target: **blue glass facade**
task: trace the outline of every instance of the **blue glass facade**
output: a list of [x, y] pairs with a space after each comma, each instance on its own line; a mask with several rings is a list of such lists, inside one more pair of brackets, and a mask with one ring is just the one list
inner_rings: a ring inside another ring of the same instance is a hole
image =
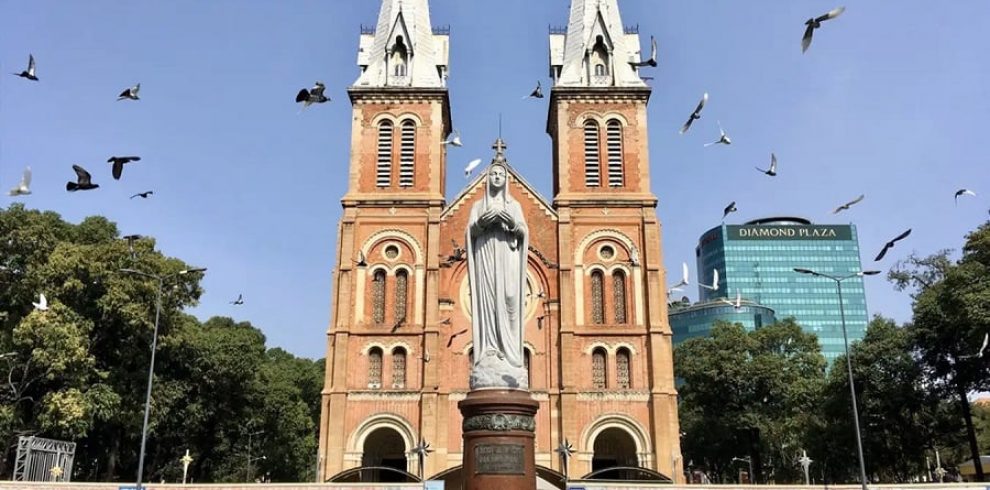
[[743, 301], [738, 309], [720, 300], [686, 306], [682, 306], [678, 303], [674, 303], [669, 310], [668, 318], [673, 334], [673, 342], [675, 346], [690, 338], [707, 336], [716, 321], [722, 321], [741, 324], [748, 332], [776, 322], [774, 311], [770, 308], [749, 302]]
[[[815, 225], [801, 218], [771, 218], [738, 225], [721, 225], [703, 234], [696, 249], [699, 282], [710, 284], [713, 278], [713, 270], [718, 269], [720, 277], [718, 291], [698, 287], [702, 302], [721, 298], [734, 299], [738, 291], [743, 298], [772, 308], [779, 319], [794, 317], [803, 330], [817, 334], [824, 355], [830, 363], [844, 352], [838, 294], [835, 282], [824, 278], [794, 272], [793, 268], [804, 268], [835, 276], [845, 276], [862, 271], [855, 225]], [[842, 282], [842, 291], [849, 342], [864, 338], [868, 317], [862, 278], [854, 277]]]

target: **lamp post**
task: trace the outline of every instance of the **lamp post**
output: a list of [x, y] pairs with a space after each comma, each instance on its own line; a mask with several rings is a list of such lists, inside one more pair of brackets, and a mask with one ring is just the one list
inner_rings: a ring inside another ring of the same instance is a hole
[[798, 459], [798, 463], [802, 466], [804, 473], [806, 486], [810, 485], [810, 480], [809, 469], [810, 465], [813, 461], [807, 455], [805, 450], [802, 450], [802, 457]]
[[862, 445], [858, 411], [851, 360], [849, 353], [848, 341], [845, 320], [841, 286], [842, 281], [856, 277], [872, 276], [880, 273], [880, 271], [872, 270], [859, 272], [841, 277], [837, 277], [803, 268], [794, 268], [793, 270], [798, 273], [807, 274], [832, 280], [836, 283], [838, 295], [841, 323], [851, 396], [852, 408], [855, 432], [860, 473], [861, 483], [863, 490], [868, 490], [866, 476]]
[[738, 457], [733, 457], [731, 461], [737, 461], [744, 462], [748, 463], [749, 467], [749, 471], [748, 476], [750, 485], [755, 484], [753, 473], [753, 465], [751, 457], [742, 458]]
[[154, 371], [160, 315], [162, 294], [164, 281], [178, 275], [206, 272], [207, 268], [186, 269], [165, 276], [161, 276], [133, 269], [125, 268], [119, 270], [120, 272], [140, 275], [157, 281], [156, 304], [156, 310], [147, 387], [139, 457], [139, 462], [136, 486], [136, 490], [142, 490], [142, 485], [146, 443]]
[[252, 444], [252, 438], [256, 435], [263, 434], [265, 430], [259, 430], [257, 431], [248, 433], [247, 455], [246, 474], [246, 482], [250, 483], [252, 476], [252, 472], [251, 463], [256, 460], [261, 459], [266, 459], [266, 457], [262, 456], [259, 458], [251, 458]]
[[185, 486], [187, 479], [187, 474], [189, 466], [193, 460], [189, 453], [189, 451], [187, 448], [185, 455], [179, 461], [183, 464], [183, 477], [182, 482]]

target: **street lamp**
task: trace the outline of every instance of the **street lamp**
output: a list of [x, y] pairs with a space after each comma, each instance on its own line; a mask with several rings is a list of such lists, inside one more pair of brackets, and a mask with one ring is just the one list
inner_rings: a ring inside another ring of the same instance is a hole
[[266, 459], [266, 457], [264, 456], [253, 458], [251, 457], [252, 445], [252, 440], [253, 436], [263, 434], [265, 430], [259, 430], [254, 432], [249, 432], [247, 435], [248, 439], [247, 450], [246, 479], [249, 484], [252, 477], [252, 472], [251, 463], [256, 460], [261, 459]]
[[133, 269], [123, 268], [118, 272], [140, 275], [157, 281], [155, 321], [147, 387], [139, 457], [139, 462], [136, 486], [136, 490], [142, 490], [143, 471], [150, 406], [157, 342], [161, 305], [161, 300], [164, 281], [178, 275], [206, 272], [206, 268], [185, 269], [165, 276], [161, 276]]
[[840, 277], [836, 277], [826, 274], [803, 268], [794, 268], [793, 270], [798, 273], [807, 274], [832, 280], [836, 283], [838, 295], [841, 323], [851, 396], [853, 416], [859, 464], [861, 483], [863, 490], [867, 490], [867, 484], [860, 429], [857, 402], [854, 384], [854, 380], [849, 351], [841, 286], [842, 281], [856, 277], [872, 276], [881, 273], [876, 270], [863, 271]]
[[798, 459], [798, 463], [802, 466], [804, 472], [805, 480], [805, 485], [808, 486], [810, 485], [810, 481], [809, 468], [813, 460], [807, 456], [806, 450], [802, 450], [802, 457]]
[[183, 477], [182, 482], [184, 486], [186, 484], [188, 468], [191, 463], [193, 459], [190, 455], [188, 448], [185, 454], [180, 460], [183, 465]]

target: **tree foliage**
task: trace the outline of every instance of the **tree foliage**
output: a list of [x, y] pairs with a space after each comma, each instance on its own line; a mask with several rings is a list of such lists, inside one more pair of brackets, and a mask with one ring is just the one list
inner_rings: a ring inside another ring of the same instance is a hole
[[[249, 323], [218, 317], [202, 322], [182, 312], [203, 294], [197, 274], [176, 274], [192, 266], [157, 252], [153, 238], [135, 240], [133, 254], [113, 223], [101, 217], [89, 217], [76, 225], [63, 221], [56, 213], [33, 211], [16, 204], [0, 211], [0, 340], [0, 364], [11, 381], [0, 392], [0, 439], [6, 449], [0, 464], [0, 475], [10, 477], [13, 447], [19, 435], [35, 435], [77, 441], [74, 480], [131, 481], [135, 479], [159, 282], [120, 270], [127, 267], [165, 278], [145, 470], [145, 481], [181, 479], [180, 458], [188, 447], [194, 459], [189, 475], [197, 481], [243, 481], [267, 473], [275, 482], [312, 480], [322, 365], [275, 349], [267, 350], [262, 332]], [[44, 292], [51, 308], [37, 312], [31, 303]], [[252, 463], [252, 475], [247, 475], [248, 454], [267, 458]], [[255, 433], [248, 448], [248, 433]]]

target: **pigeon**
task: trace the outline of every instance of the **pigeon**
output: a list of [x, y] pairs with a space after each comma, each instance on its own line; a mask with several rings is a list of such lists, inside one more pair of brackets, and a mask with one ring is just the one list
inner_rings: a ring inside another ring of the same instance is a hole
[[985, 334], [985, 335], [981, 346], [977, 353], [972, 355], [965, 355], [959, 357], [961, 358], [971, 358], [975, 357], [982, 358], [986, 349], [990, 343], [990, 333]]
[[729, 300], [721, 297], [721, 301], [733, 307], [737, 311], [741, 309], [741, 292], [737, 291], [735, 302]]
[[724, 212], [722, 220], [724, 221], [725, 219], [729, 214], [737, 211], [736, 202], [734, 201], [724, 208]]
[[835, 18], [844, 12], [845, 7], [839, 7], [832, 10], [827, 13], [816, 18], [809, 18], [805, 23], [807, 27], [802, 38], [801, 45], [803, 54], [810, 47], [814, 30], [820, 27], [822, 22]]
[[757, 170], [769, 176], [773, 177], [777, 175], [777, 160], [775, 154], [771, 152], [771, 156], [770, 169], [764, 170], [758, 167], [755, 167]]
[[358, 260], [351, 260], [359, 267], [366, 267], [367, 265], [366, 259], [364, 254], [363, 251], [359, 250], [358, 253]]
[[912, 230], [908, 228], [908, 230], [904, 232], [890, 241], [886, 243], [882, 250], [876, 257], [873, 261], [880, 261], [886, 254], [889, 249], [894, 247], [895, 243], [909, 236]]
[[140, 87], [140, 82], [134, 86], [124, 90], [118, 97], [118, 101], [127, 99], [132, 100], [140, 100], [138, 94]]
[[455, 130], [454, 131], [448, 138], [448, 139], [442, 142], [443, 145], [450, 145], [456, 147], [462, 147], [462, 143], [460, 137], [459, 131]]
[[26, 167], [21, 180], [20, 183], [9, 191], [9, 196], [16, 196], [27, 195], [31, 194], [30, 187], [32, 173], [30, 167]]
[[456, 332], [451, 335], [450, 336], [448, 340], [447, 345], [448, 348], [452, 346], [453, 340], [458, 336], [464, 334], [468, 332], [467, 328], [463, 329], [463, 330]]
[[299, 91], [295, 99], [297, 103], [301, 102], [304, 104], [303, 109], [315, 103], [324, 103], [332, 100], [324, 95], [325, 86], [323, 82], [317, 81], [312, 88], [308, 90], [304, 88]]
[[832, 214], [836, 214], [844, 210], [848, 210], [852, 206], [860, 202], [865, 198], [865, 194], [862, 194], [853, 200], [838, 207], [834, 210]]
[[967, 195], [970, 196], [976, 196], [975, 192], [971, 190], [963, 188], [955, 192], [954, 198], [956, 202], [957, 205], [958, 201], [958, 197]]
[[49, 310], [47, 299], [42, 292], [39, 296], [39, 302], [36, 303], [32, 302], [32, 304], [37, 311], [48, 311]]
[[721, 128], [720, 122], [717, 121], [719, 127], [720, 133], [720, 138], [716, 141], [708, 143], [703, 146], [708, 147], [717, 144], [731, 145], [731, 139], [727, 135], [725, 131]]
[[130, 195], [130, 199], [132, 199], [136, 197], [140, 197], [146, 200], [149, 196], [154, 194], [154, 191], [149, 191], [138, 193], [131, 196]]
[[239, 294], [237, 299], [233, 301], [230, 302], [230, 304], [235, 305], [243, 305], [244, 303], [242, 294]]
[[707, 92], [705, 92], [701, 100], [694, 111], [689, 118], [685, 123], [680, 130], [680, 133], [683, 134], [688, 131], [695, 120], [700, 119], [702, 110], [707, 102], [709, 97]]
[[540, 99], [544, 98], [540, 81], [539, 80], [537, 86], [530, 95], [523, 97], [523, 99], [530, 98], [536, 98]]
[[39, 80], [35, 73], [35, 61], [33, 55], [29, 54], [28, 68], [20, 73], [11, 73], [17, 76], [28, 79], [33, 81], [37, 81]]
[[669, 292], [675, 290], [680, 291], [683, 286], [689, 285], [689, 273], [688, 266], [685, 261], [682, 265], [682, 277], [681, 281], [674, 285], [668, 288]]
[[142, 159], [137, 156], [124, 156], [122, 157], [112, 156], [106, 161], [112, 164], [112, 175], [115, 180], [119, 180], [122, 174], [123, 167], [124, 165], [133, 161], [139, 161]]
[[453, 247], [453, 253], [448, 257], [447, 262], [458, 262], [464, 260], [466, 254], [466, 250], [462, 247], [453, 239], [451, 240]]
[[719, 287], [718, 285], [719, 281], [719, 274], [718, 269], [713, 269], [713, 279], [711, 285], [703, 284], [699, 284], [700, 287], [714, 291], [718, 291]]
[[78, 165], [71, 166], [77, 175], [77, 182], [67, 182], [66, 187], [66, 191], [73, 192], [79, 190], [90, 190], [98, 188], [100, 185], [91, 183], [91, 175], [85, 169]]
[[644, 61], [636, 62], [630, 62], [630, 65], [637, 68], [646, 66], [655, 67], [658, 65], [657, 60], [657, 44], [655, 39], [651, 34], [651, 54], [650, 58]]
[[482, 160], [480, 159], [475, 159], [471, 161], [466, 166], [464, 171], [466, 179], [470, 177], [471, 173], [481, 164]]

